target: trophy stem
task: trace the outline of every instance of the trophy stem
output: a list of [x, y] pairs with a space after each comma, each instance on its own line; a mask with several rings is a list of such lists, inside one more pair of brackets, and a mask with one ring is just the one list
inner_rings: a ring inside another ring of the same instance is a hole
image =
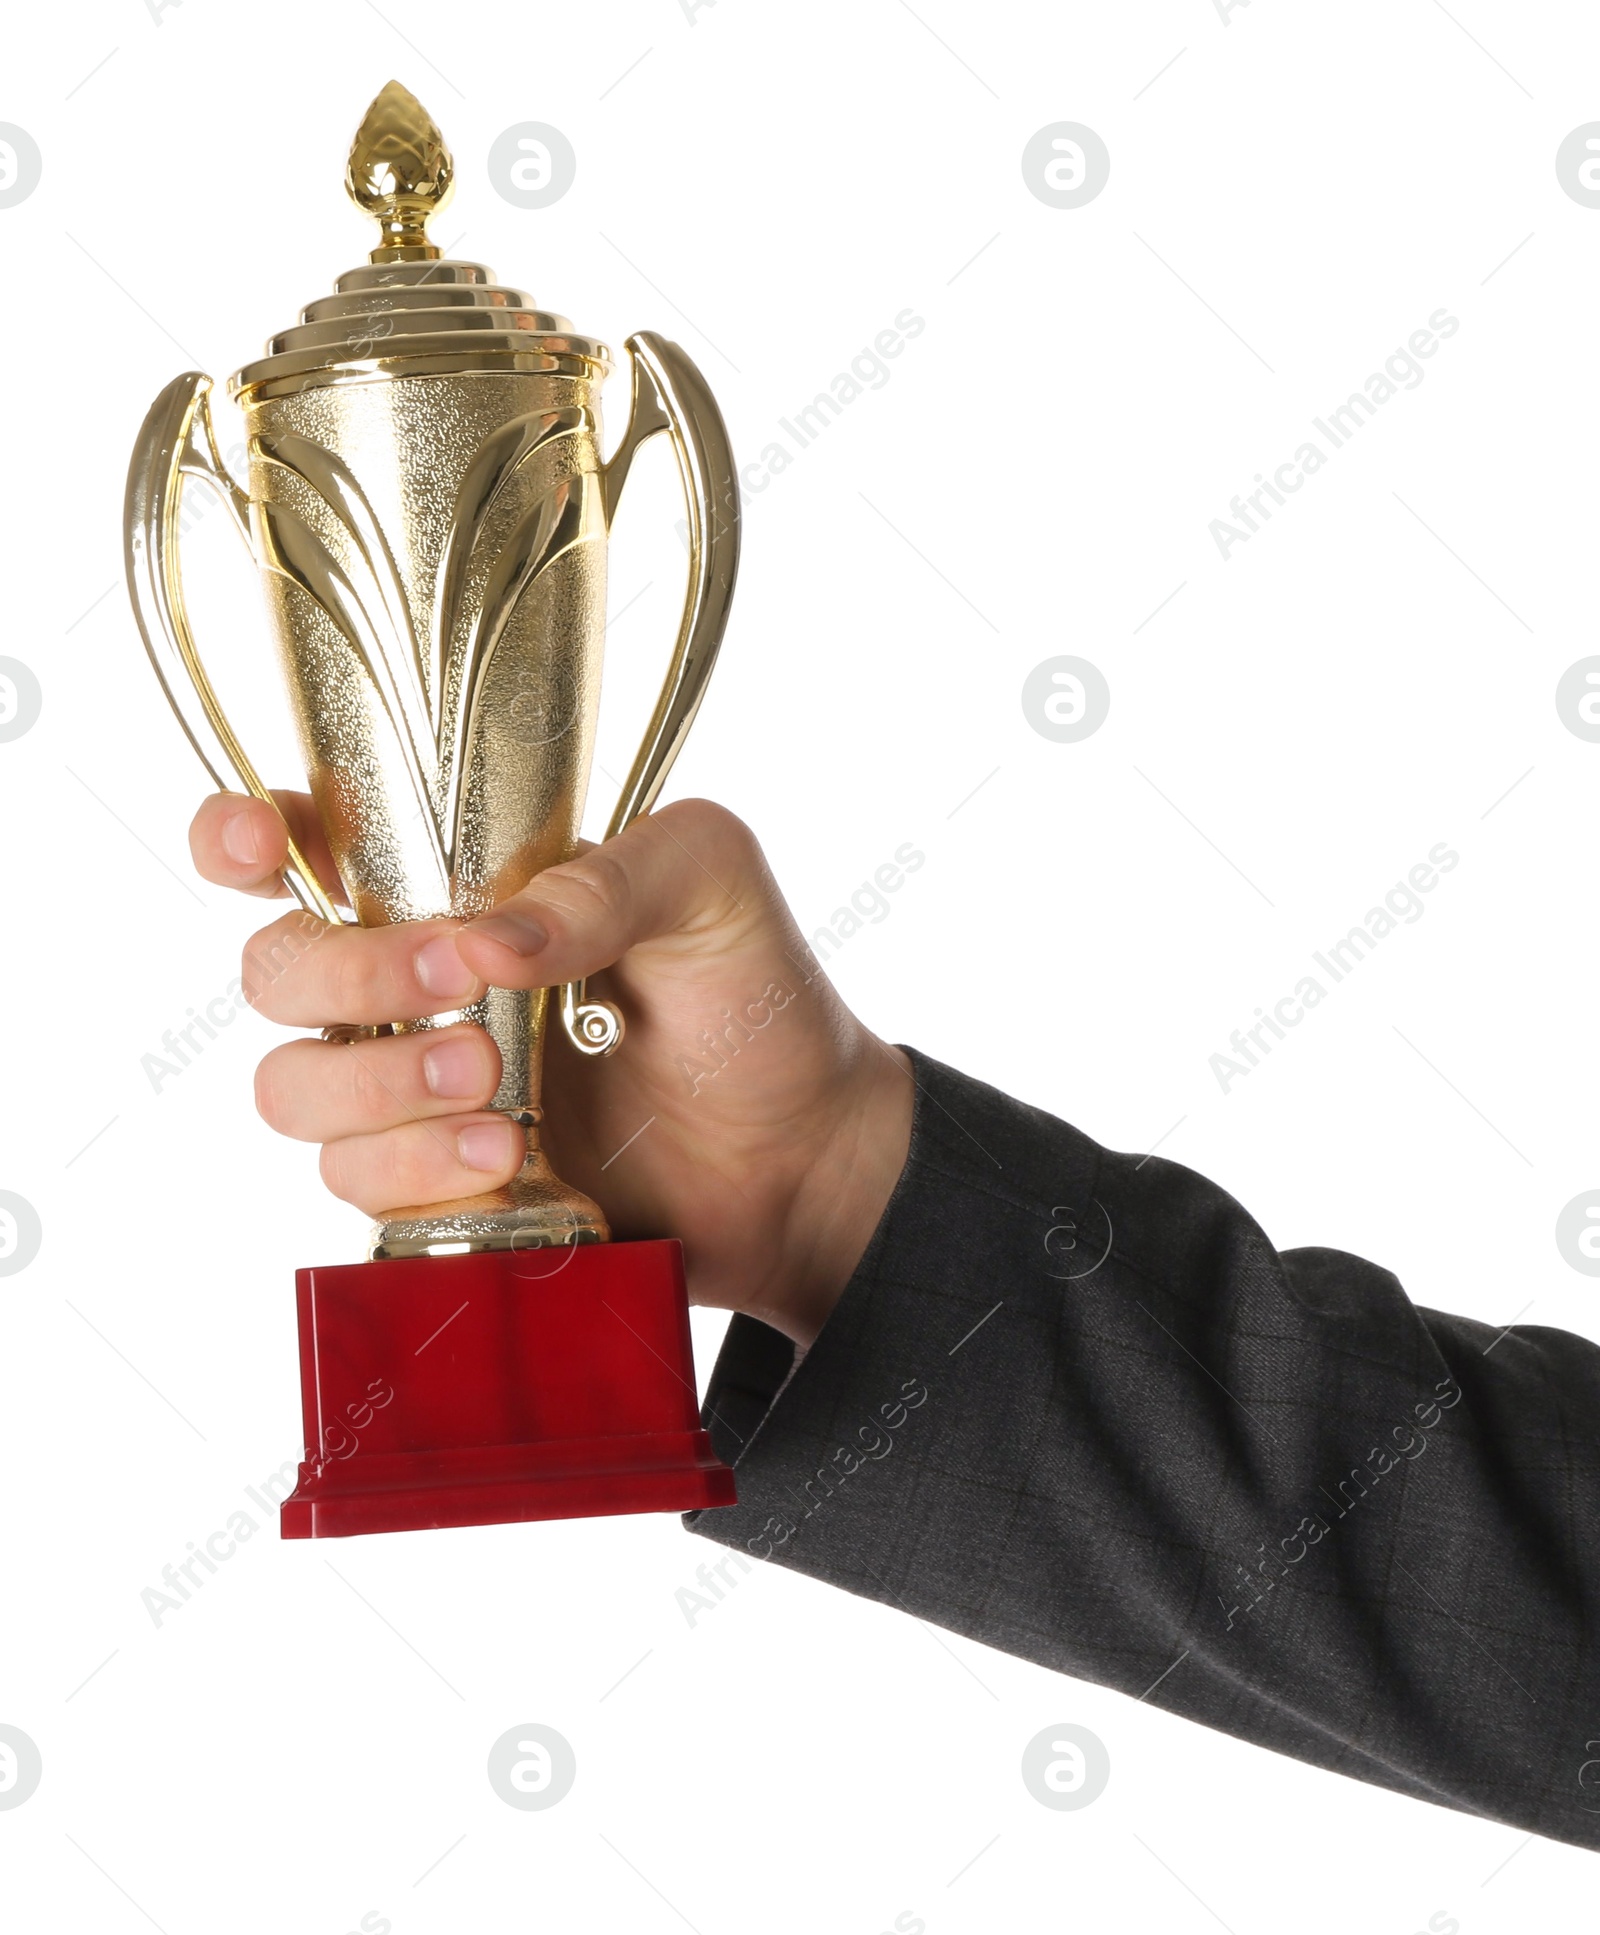
[[610, 1240], [609, 1226], [598, 1204], [557, 1177], [540, 1143], [543, 1050], [550, 991], [490, 989], [482, 1000], [464, 1009], [403, 1025], [403, 1033], [468, 1020], [486, 1028], [500, 1050], [503, 1076], [490, 1106], [514, 1119], [525, 1132], [527, 1153], [521, 1170], [500, 1190], [420, 1208], [402, 1208], [389, 1212], [374, 1225], [369, 1250], [371, 1260], [539, 1249]]

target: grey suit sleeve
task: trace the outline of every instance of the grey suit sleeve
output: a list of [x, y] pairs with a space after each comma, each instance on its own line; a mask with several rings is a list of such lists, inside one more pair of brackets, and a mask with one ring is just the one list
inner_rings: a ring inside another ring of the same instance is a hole
[[708, 1390], [706, 1425], [738, 1474], [739, 1504], [690, 1516], [693, 1530], [1005, 1650], [1322, 1767], [1582, 1846], [1600, 1844], [1600, 1683], [1594, 1621], [1600, 1602], [1600, 1349], [1570, 1334], [1534, 1327], [1507, 1332], [1411, 1304], [1393, 1275], [1356, 1257], [1322, 1248], [1279, 1252], [1226, 1192], [1175, 1163], [1108, 1152], [1062, 1122], [912, 1051], [918, 1094], [909, 1161], [862, 1261], [822, 1334], [797, 1365], [788, 1341], [747, 1318], [735, 1317]]

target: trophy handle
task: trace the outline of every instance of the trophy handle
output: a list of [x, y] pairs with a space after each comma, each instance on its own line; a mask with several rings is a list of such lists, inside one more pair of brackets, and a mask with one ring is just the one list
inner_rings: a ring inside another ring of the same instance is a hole
[[[631, 414], [623, 439], [602, 473], [608, 527], [638, 448], [653, 435], [668, 432], [676, 455], [687, 515], [689, 566], [685, 604], [669, 668], [642, 741], [606, 830], [611, 839], [654, 805], [699, 709], [725, 630], [738, 565], [740, 510], [734, 459], [722, 415], [701, 372], [678, 346], [651, 332], [640, 332], [626, 340], [632, 368]], [[612, 1003], [586, 1000], [583, 982], [565, 984], [560, 991], [560, 1015], [567, 1037], [578, 1051], [590, 1056], [610, 1054], [622, 1040], [623, 1019]]]
[[[140, 633], [170, 706], [219, 791], [243, 791], [278, 809], [226, 719], [196, 648], [182, 592], [179, 516], [185, 478], [197, 479], [217, 493], [251, 556], [249, 499], [227, 471], [217, 447], [209, 407], [210, 378], [191, 371], [169, 383], [152, 405], [136, 441], [128, 475], [124, 519], [125, 564], [130, 595]], [[343, 918], [290, 834], [283, 880], [306, 911], [331, 924], [341, 924]]]

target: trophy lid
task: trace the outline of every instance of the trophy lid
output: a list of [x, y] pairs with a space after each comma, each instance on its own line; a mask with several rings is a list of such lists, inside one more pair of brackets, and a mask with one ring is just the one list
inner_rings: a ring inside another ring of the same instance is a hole
[[369, 106], [350, 149], [345, 186], [353, 202], [380, 223], [380, 240], [367, 263], [338, 277], [334, 293], [306, 305], [297, 324], [268, 340], [266, 357], [237, 371], [228, 383], [230, 395], [250, 402], [311, 387], [404, 375], [485, 370], [555, 370], [598, 379], [612, 366], [605, 344], [576, 334], [565, 317], [536, 308], [523, 292], [496, 284], [483, 264], [444, 259], [427, 234], [427, 221], [449, 200], [454, 164], [441, 132], [420, 102], [398, 82], [390, 81]]

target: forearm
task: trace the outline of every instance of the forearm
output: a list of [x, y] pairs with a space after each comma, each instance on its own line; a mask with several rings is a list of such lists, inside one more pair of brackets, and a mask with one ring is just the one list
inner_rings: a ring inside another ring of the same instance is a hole
[[739, 1466], [740, 1505], [700, 1516], [696, 1529], [992, 1644], [1317, 1764], [1586, 1845], [1600, 1845], [1600, 1795], [1579, 1784], [1600, 1689], [1585, 1609], [1600, 1596], [1600, 1350], [1573, 1336], [1538, 1329], [1507, 1334], [1412, 1306], [1390, 1274], [1351, 1256], [1316, 1250], [1279, 1253], [1227, 1194], [1174, 1164], [1107, 1153], [1066, 1125], [917, 1056], [918, 1109], [910, 1159], [853, 1281], [776, 1403], [792, 1352], [753, 1327], [733, 1332], [710, 1397], [710, 1428]]

